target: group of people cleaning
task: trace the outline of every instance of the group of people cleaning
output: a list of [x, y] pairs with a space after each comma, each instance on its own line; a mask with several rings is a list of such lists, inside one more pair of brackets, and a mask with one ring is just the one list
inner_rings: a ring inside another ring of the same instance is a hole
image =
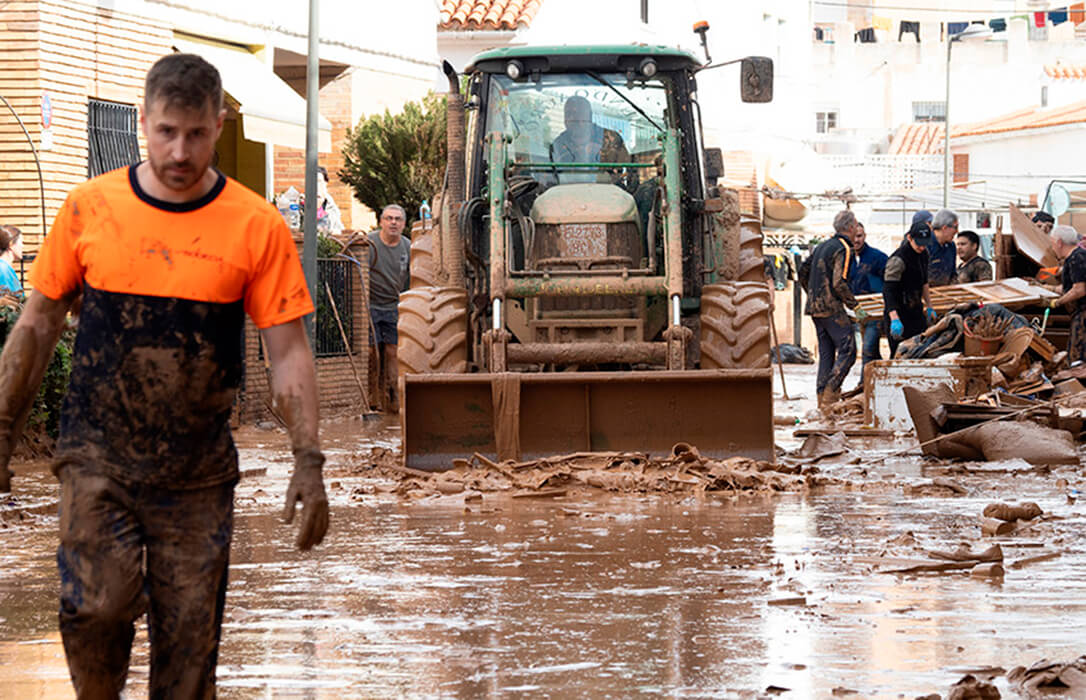
[[[844, 380], [855, 362], [857, 330], [862, 336], [862, 364], [881, 359], [880, 343], [886, 336], [892, 358], [903, 340], [916, 336], [938, 320], [929, 294], [932, 287], [993, 280], [992, 263], [980, 255], [980, 238], [974, 231], [959, 231], [959, 217], [953, 210], [943, 209], [933, 215], [925, 210], [916, 212], [900, 246], [889, 256], [867, 244], [865, 230], [852, 211], [843, 210], [834, 217], [834, 236], [818, 245], [799, 271], [800, 283], [807, 292], [806, 314], [812, 317], [818, 342], [819, 361], [816, 384], [819, 408], [837, 403]], [[1062, 262], [1062, 295], [1050, 302], [1053, 307], [1067, 304], [1071, 314], [1070, 361], [1086, 359], [1086, 314], [1079, 314], [1079, 300], [1086, 296], [1086, 249], [1079, 247], [1079, 234], [1071, 226], [1056, 226], [1052, 215], [1038, 211], [1032, 221], [1051, 238], [1053, 251]], [[884, 318], [868, 318], [855, 296], [881, 292], [884, 302]]]

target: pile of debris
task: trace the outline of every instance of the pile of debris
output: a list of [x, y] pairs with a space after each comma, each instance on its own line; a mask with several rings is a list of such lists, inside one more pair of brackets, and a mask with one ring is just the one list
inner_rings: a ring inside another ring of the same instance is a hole
[[647, 454], [622, 452], [600, 453], [581, 452], [522, 462], [509, 461], [497, 462], [477, 453], [470, 459], [455, 459], [451, 470], [439, 472], [426, 472], [399, 466], [384, 460], [371, 465], [368, 469], [397, 480], [394, 492], [410, 498], [456, 494], [505, 493], [513, 497], [564, 496], [570, 491], [589, 490], [623, 493], [643, 493], [694, 494], [714, 492], [798, 491], [825, 483], [817, 467], [806, 465], [775, 465], [769, 462], [740, 457], [717, 460], [702, 456], [695, 447], [680, 442], [665, 458], [654, 458]]

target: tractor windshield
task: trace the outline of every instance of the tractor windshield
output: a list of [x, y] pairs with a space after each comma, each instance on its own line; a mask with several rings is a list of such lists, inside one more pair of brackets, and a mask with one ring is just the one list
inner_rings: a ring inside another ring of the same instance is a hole
[[[621, 74], [565, 73], [543, 75], [538, 78], [517, 82], [503, 75], [494, 75], [490, 83], [486, 131], [503, 131], [510, 139], [513, 158], [519, 163], [604, 164], [651, 164], [662, 151], [659, 135], [670, 123], [666, 77], [631, 80]], [[652, 168], [605, 169], [555, 169], [553, 176], [563, 183], [608, 181], [635, 186], [639, 179], [656, 175]]]

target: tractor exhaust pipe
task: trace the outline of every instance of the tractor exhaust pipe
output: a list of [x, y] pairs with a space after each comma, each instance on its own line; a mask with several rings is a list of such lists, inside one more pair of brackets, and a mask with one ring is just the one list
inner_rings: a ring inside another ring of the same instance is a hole
[[439, 284], [455, 287], [464, 287], [464, 245], [459, 224], [459, 212], [465, 196], [465, 131], [464, 98], [460, 90], [459, 76], [449, 61], [443, 61], [443, 70], [450, 84], [447, 99], [447, 154], [446, 187], [443, 203], [446, 214], [442, 223], [440, 247], [437, 258], [441, 269], [438, 273]]

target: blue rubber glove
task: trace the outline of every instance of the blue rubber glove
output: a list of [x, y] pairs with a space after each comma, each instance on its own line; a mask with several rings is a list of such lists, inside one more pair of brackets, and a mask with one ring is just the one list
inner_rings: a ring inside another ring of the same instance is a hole
[[934, 309], [930, 307], [926, 308], [926, 314], [929, 324], [934, 324], [937, 319], [937, 315]]
[[898, 319], [892, 319], [890, 325], [890, 332], [892, 337], [897, 338], [901, 338], [903, 334], [903, 323]]

